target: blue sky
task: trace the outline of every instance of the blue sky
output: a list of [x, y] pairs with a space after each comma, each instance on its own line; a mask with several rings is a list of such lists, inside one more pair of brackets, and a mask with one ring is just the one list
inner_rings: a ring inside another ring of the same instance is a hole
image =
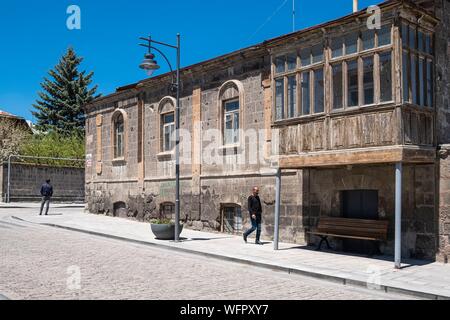
[[[95, 72], [94, 82], [99, 85], [99, 93], [106, 94], [113, 92], [117, 87], [138, 81], [146, 77], [138, 67], [146, 50], [138, 45], [138, 38], [150, 34], [157, 40], [175, 43], [178, 31], [182, 36], [182, 65], [186, 66], [276, 37], [292, 31], [292, 0], [184, 0], [153, 1], [149, 0], [70, 0], [30, 0], [26, 1], [0, 1], [0, 109], [19, 115], [32, 120], [31, 110], [40, 89], [39, 84], [69, 46], [73, 46], [79, 55], [85, 58], [82, 68]], [[349, 14], [352, 10], [352, 0], [296, 0], [296, 28], [301, 29]], [[68, 5], [77, 4], [81, 9], [81, 30], [68, 30], [66, 26]], [[383, 2], [379, 0], [360, 0], [360, 8]], [[167, 71], [160, 58], [162, 68], [159, 73]], [[175, 55], [169, 55], [173, 60]]]

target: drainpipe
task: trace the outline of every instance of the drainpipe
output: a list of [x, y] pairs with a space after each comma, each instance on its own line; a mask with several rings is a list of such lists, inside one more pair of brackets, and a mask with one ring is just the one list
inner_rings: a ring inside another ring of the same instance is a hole
[[353, 0], [353, 13], [359, 12], [358, 11], [358, 0]]
[[281, 195], [281, 169], [279, 168], [277, 169], [276, 178], [276, 197], [275, 210], [274, 241], [274, 250], [279, 250], [279, 233], [280, 215]]
[[403, 170], [402, 163], [400, 162], [396, 164], [396, 169], [395, 202], [395, 269], [401, 269], [401, 251], [402, 229], [401, 227], [402, 223], [402, 174]]

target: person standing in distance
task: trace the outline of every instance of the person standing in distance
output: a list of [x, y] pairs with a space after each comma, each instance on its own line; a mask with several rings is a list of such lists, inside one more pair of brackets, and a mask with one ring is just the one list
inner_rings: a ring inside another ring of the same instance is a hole
[[44, 207], [45, 204], [46, 206], [46, 210], [45, 215], [48, 215], [49, 208], [51, 199], [53, 195], [53, 188], [50, 183], [52, 181], [48, 180], [41, 186], [40, 194], [41, 192], [42, 199], [40, 213], [40, 215], [42, 215]]
[[254, 187], [252, 191], [252, 195], [248, 199], [248, 208], [251, 220], [252, 226], [248, 231], [243, 234], [244, 241], [247, 243], [248, 236], [256, 230], [257, 231], [255, 244], [260, 245], [264, 244], [260, 240], [261, 233], [262, 215], [262, 208], [261, 201], [259, 195], [259, 187]]

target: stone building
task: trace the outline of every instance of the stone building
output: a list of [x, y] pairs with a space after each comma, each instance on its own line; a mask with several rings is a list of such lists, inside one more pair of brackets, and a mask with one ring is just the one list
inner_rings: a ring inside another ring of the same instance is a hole
[[[381, 24], [375, 28], [369, 26], [377, 12], [364, 10], [317, 26], [269, 40], [257, 45], [182, 69], [181, 122], [181, 210], [182, 217], [190, 228], [240, 233], [247, 222], [246, 201], [252, 186], [261, 186], [264, 211], [264, 236], [272, 238], [274, 226], [275, 180], [266, 174], [274, 164], [282, 169], [281, 241], [310, 245], [317, 240], [306, 235], [322, 215], [389, 220], [389, 239], [381, 248], [385, 254], [394, 254], [395, 163], [403, 163], [403, 223], [403, 256], [445, 261], [450, 254], [450, 110], [449, 106], [450, 4], [448, 0], [424, 1], [388, 1], [381, 4]], [[163, 213], [170, 216], [174, 209], [174, 163], [173, 140], [175, 99], [169, 89], [171, 74], [165, 74], [124, 87], [86, 106], [87, 149], [86, 194], [90, 212], [128, 217], [146, 221]], [[345, 250], [345, 241], [336, 240], [335, 246]]]

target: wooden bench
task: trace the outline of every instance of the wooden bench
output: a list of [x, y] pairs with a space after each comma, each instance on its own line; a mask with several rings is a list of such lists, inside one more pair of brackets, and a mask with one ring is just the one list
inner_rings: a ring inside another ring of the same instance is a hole
[[319, 219], [317, 228], [313, 231], [307, 232], [310, 234], [319, 236], [321, 240], [317, 250], [321, 250], [323, 242], [326, 242], [328, 248], [332, 249], [328, 241], [328, 237], [343, 238], [363, 240], [375, 241], [375, 246], [378, 242], [387, 240], [388, 225], [388, 221], [382, 220], [375, 220], [353, 219], [344, 218], [324, 217]]

